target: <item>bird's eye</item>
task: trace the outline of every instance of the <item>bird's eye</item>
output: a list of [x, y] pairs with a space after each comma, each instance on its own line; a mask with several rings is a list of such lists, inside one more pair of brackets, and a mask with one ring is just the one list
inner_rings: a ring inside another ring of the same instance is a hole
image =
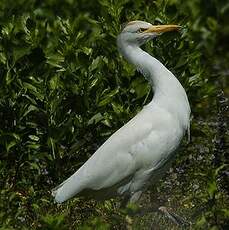
[[139, 28], [137, 32], [140, 33], [141, 33], [147, 30], [146, 28]]

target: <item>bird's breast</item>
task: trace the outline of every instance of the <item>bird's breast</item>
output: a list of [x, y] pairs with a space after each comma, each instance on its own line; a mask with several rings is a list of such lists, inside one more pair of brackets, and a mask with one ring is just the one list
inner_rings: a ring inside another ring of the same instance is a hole
[[[172, 117], [173, 116], [169, 116], [165, 119], [162, 118], [157, 120], [157, 124], [153, 125], [152, 131], [140, 141], [132, 146], [130, 151], [135, 155], [135, 159], [137, 163], [139, 168], [149, 168], [160, 167], [160, 163], [161, 164], [171, 157], [171, 156], [175, 151], [178, 147], [183, 136], [185, 131], [179, 121]], [[165, 117], [165, 113], [163, 116]]]

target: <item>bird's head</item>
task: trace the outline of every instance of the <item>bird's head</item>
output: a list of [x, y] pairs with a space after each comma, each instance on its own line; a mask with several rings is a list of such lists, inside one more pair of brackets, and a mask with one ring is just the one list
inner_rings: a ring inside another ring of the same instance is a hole
[[120, 40], [126, 44], [126, 45], [130, 44], [139, 46], [159, 35], [160, 35], [165, 32], [171, 31], [175, 31], [179, 30], [180, 26], [176, 25], [153, 25], [150, 23], [142, 21], [132, 21], [128, 23], [127, 23], [118, 37], [118, 44]]

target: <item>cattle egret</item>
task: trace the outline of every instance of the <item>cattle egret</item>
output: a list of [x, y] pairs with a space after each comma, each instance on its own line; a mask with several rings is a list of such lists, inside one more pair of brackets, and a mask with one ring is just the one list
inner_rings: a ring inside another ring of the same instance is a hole
[[126, 124], [117, 131], [82, 165], [76, 172], [56, 188], [52, 190], [52, 194], [55, 198], [56, 202], [61, 203], [71, 198], [76, 195], [81, 196], [88, 196], [100, 199], [108, 199], [112, 197], [119, 196], [130, 202], [136, 202], [149, 185], [156, 182], [165, 172], [186, 131], [189, 131], [190, 117], [190, 108], [187, 96], [185, 90], [177, 79], [162, 63], [140, 48], [142, 44], [167, 31], [175, 31], [179, 30], [179, 26], [175, 25], [153, 25], [147, 22], [141, 21], [130, 21], [124, 28], [117, 38], [117, 42], [118, 48], [121, 54], [140, 71], [153, 87], [154, 95], [152, 101], [147, 105], [133, 118]]

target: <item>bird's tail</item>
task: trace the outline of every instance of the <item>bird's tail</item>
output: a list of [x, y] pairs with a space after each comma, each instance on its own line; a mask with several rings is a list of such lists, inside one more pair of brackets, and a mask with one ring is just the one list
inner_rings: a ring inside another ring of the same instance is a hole
[[52, 188], [51, 193], [57, 203], [61, 203], [69, 199], [82, 190], [78, 179], [76, 175], [74, 173], [72, 176], [67, 179], [59, 185], [53, 189]]
[[68, 179], [66, 180], [59, 185], [52, 189], [51, 192], [52, 196], [55, 198], [59, 189], [68, 181]]

